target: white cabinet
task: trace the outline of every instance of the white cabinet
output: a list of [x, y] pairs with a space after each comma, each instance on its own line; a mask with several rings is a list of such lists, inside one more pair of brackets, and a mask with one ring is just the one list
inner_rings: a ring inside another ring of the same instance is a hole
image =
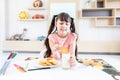
[[92, 7], [84, 8], [81, 10], [81, 18], [90, 18], [94, 19], [94, 24], [95, 22], [94, 26], [99, 27], [120, 27], [120, 0], [95, 0], [94, 5], [96, 6]]

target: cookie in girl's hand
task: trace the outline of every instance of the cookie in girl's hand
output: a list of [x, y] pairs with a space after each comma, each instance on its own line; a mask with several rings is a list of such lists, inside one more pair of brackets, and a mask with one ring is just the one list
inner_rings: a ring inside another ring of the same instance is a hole
[[62, 46], [61, 49], [61, 53], [64, 53], [62, 54], [67, 53], [68, 53], [68, 48], [64, 46]]

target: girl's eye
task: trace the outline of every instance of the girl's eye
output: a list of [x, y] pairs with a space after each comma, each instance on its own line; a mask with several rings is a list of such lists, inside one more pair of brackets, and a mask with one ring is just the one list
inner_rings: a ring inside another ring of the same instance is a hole
[[68, 25], [68, 23], [65, 24]]
[[60, 25], [63, 25], [63, 23], [60, 23]]
[[66, 25], [70, 25], [70, 23], [66, 23]]
[[64, 25], [69, 25], [71, 23], [65, 22], [67, 23], [62, 22], [58, 23], [61, 25], [66, 24]]

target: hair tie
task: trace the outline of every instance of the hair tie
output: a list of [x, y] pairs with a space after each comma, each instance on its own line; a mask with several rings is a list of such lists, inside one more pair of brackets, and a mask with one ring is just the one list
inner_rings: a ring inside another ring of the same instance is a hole
[[54, 17], [57, 17], [59, 15], [54, 15]]
[[71, 17], [72, 22], [73, 20], [75, 19]]

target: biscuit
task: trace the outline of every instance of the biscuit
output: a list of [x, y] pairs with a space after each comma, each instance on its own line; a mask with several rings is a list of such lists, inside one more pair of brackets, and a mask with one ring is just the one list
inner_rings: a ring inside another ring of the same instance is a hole
[[58, 63], [57, 60], [56, 60], [52, 58], [45, 58], [39, 61], [40, 66], [41, 65], [44, 66], [49, 66], [56, 65]]

